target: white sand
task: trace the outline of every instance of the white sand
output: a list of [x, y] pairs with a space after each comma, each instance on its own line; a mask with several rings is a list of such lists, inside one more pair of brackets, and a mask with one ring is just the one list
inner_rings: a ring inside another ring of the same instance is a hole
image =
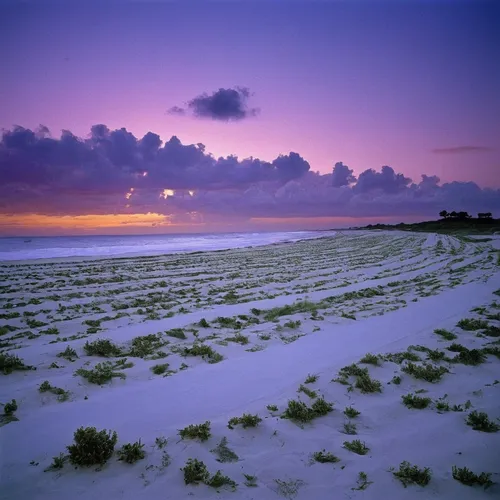
[[[333, 381], [341, 367], [358, 361], [368, 352], [375, 354], [404, 351], [411, 345], [422, 345], [456, 355], [444, 349], [451, 344], [432, 332], [443, 327], [457, 334], [456, 342], [470, 348], [481, 348], [498, 339], [457, 328], [457, 320], [500, 313], [493, 303], [500, 285], [498, 257], [490, 243], [469, 243], [445, 236], [389, 232], [353, 232], [331, 238], [253, 249], [148, 258], [10, 265], [0, 268], [0, 281], [6, 285], [0, 298], [1, 313], [21, 312], [20, 318], [2, 319], [0, 324], [20, 327], [0, 337], [4, 352], [15, 353], [38, 370], [0, 375], [0, 402], [18, 400], [17, 420], [0, 427], [0, 498], [40, 500], [78, 498], [154, 499], [215, 498], [280, 499], [277, 481], [302, 480], [295, 498], [320, 499], [345, 498], [396, 499], [437, 497], [446, 499], [499, 498], [500, 487], [468, 487], [451, 478], [451, 465], [492, 473], [491, 479], [500, 484], [500, 433], [477, 432], [464, 423], [471, 410], [485, 411], [495, 422], [500, 411], [500, 367], [500, 359], [489, 354], [483, 364], [472, 366], [442, 361], [435, 364], [451, 370], [434, 385], [401, 372], [402, 365], [383, 360], [380, 366], [365, 365], [373, 378], [382, 381], [382, 393], [364, 394]], [[185, 328], [186, 341], [161, 334], [170, 343], [161, 348], [169, 357], [155, 360], [126, 357], [136, 365], [124, 371], [126, 380], [116, 379], [102, 386], [93, 385], [73, 373], [80, 367], [90, 368], [105, 359], [84, 354], [84, 342], [107, 337], [126, 350], [134, 337], [176, 328]], [[67, 462], [61, 471], [45, 472], [53, 457], [65, 451], [79, 425], [117, 430], [118, 446], [141, 439], [145, 444], [146, 458], [130, 466], [112, 457], [101, 471], [74, 468]], [[301, 426], [280, 417], [291, 398], [311, 404], [314, 400], [296, 390], [309, 374], [319, 374], [319, 380], [309, 386], [335, 405], [333, 412]], [[189, 457], [203, 460], [212, 474], [220, 469], [239, 484], [236, 491], [184, 484], [181, 470]], [[469, 411], [437, 413], [434, 403], [424, 410], [407, 409], [400, 396], [421, 389], [434, 401], [446, 394], [450, 405], [472, 402]], [[387, 470], [405, 460], [432, 470], [432, 479], [425, 488], [415, 485], [406, 488]], [[179, 355], [180, 347], [192, 346], [198, 338], [214, 335], [205, 341], [226, 359], [213, 365], [197, 357]], [[298, 299], [317, 303], [318, 314], [304, 313], [276, 316], [277, 322], [265, 319], [267, 309], [293, 304]], [[179, 439], [179, 428], [210, 420], [212, 437], [204, 443]], [[228, 418], [254, 412], [264, 419], [257, 428], [228, 430]], [[225, 435], [240, 461], [220, 464], [211, 451]], [[262, 309], [257, 325], [240, 318], [242, 329], [222, 327], [214, 320], [241, 314], [252, 318], [251, 308]], [[55, 395], [37, 392], [43, 380], [72, 392], [68, 402], [58, 402]], [[359, 409], [356, 437], [343, 434], [347, 404]], [[162, 452], [154, 447], [156, 436], [167, 436], [171, 465], [159, 471]], [[85, 322], [122, 312], [130, 315], [102, 322], [100, 332], [86, 335]], [[311, 454], [326, 448], [341, 459], [335, 464], [310, 463]], [[343, 441], [363, 440], [371, 450], [363, 457], [342, 448]], [[167, 362], [176, 373], [166, 377], [151, 374], [151, 366]], [[70, 344], [80, 356], [74, 363], [55, 356]], [[359, 471], [364, 471], [372, 482], [364, 491], [353, 490]], [[56, 326], [61, 333], [28, 339], [24, 331], [39, 333]], [[243, 473], [257, 475], [257, 488], [245, 487]], [[239, 333], [249, 337], [246, 345], [224, 340]], [[48, 325], [28, 328], [25, 321], [34, 318]], [[153, 300], [149, 305], [129, 307], [137, 299]], [[81, 338], [51, 344], [54, 339], [74, 335]], [[403, 378], [400, 385], [388, 384], [397, 373]], [[195, 325], [203, 317], [211, 324], [207, 329]], [[147, 307], [152, 307], [159, 319], [148, 319]], [[280, 410], [271, 414], [265, 406], [276, 404]], [[284, 326], [290, 320], [302, 322], [294, 328]], [[38, 298], [39, 304], [17, 304]], [[488, 319], [489, 324], [499, 327], [500, 321]], [[23, 317], [25, 311], [38, 313], [32, 317]], [[73, 283], [90, 278], [98, 282]], [[63, 368], [48, 368], [54, 361]], [[486, 310], [469, 312], [480, 305]], [[163, 291], [164, 297], [148, 295]], [[190, 368], [178, 370], [184, 362]], [[424, 361], [426, 352], [417, 352]]]

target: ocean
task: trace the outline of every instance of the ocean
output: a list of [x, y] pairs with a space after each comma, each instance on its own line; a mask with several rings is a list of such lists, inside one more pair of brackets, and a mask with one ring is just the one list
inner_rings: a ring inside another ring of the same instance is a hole
[[334, 234], [330, 231], [294, 231], [292, 232], [273, 232], [198, 234], [141, 235], [83, 236], [31, 237], [10, 237], [0, 238], [0, 261], [25, 260], [71, 257], [94, 257], [98, 258], [137, 255], [155, 255], [175, 253], [238, 248], [258, 246], [282, 242], [291, 242]]

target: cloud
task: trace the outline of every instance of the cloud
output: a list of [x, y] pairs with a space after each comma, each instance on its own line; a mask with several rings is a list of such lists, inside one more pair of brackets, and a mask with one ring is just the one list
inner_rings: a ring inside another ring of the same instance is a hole
[[245, 87], [236, 87], [234, 88], [221, 88], [211, 94], [204, 93], [195, 97], [186, 103], [187, 109], [178, 106], [174, 106], [168, 110], [168, 114], [184, 115], [190, 112], [195, 118], [206, 118], [219, 121], [238, 121], [255, 116], [259, 113], [259, 108], [248, 108], [248, 100], [251, 95], [249, 89]]
[[355, 177], [352, 169], [338, 161], [330, 174], [321, 174], [311, 171], [309, 163], [297, 152], [280, 155], [271, 162], [252, 157], [243, 159], [233, 155], [217, 158], [207, 152], [203, 144], [183, 144], [176, 135], [164, 142], [152, 131], [138, 138], [124, 128], [112, 130], [102, 123], [93, 126], [87, 138], [80, 138], [65, 130], [56, 139], [45, 126], [34, 130], [17, 127], [3, 132], [0, 142], [0, 215], [37, 213], [43, 215], [160, 214], [177, 221], [221, 220], [242, 221], [257, 217], [344, 217], [413, 216], [432, 217], [442, 210], [498, 213], [500, 209], [500, 190], [482, 189], [473, 182], [453, 182], [442, 184], [437, 176], [424, 173], [416, 183], [390, 166], [366, 170]]
[[457, 146], [459, 147], [439, 148], [433, 149], [432, 152], [436, 154], [462, 154], [466, 153], [489, 152], [495, 150], [489, 147], [479, 146]]

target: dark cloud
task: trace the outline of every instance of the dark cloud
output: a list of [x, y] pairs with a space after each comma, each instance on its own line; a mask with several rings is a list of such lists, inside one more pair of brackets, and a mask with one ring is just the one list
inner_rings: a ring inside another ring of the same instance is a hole
[[469, 153], [484, 152], [488, 152], [493, 151], [493, 148], [481, 146], [457, 146], [459, 147], [439, 148], [433, 149], [432, 152], [436, 154], [460, 154]]
[[195, 97], [186, 103], [187, 109], [177, 106], [170, 108], [168, 112], [171, 114], [184, 115], [191, 112], [194, 117], [201, 118], [207, 118], [219, 121], [238, 121], [255, 116], [259, 113], [259, 109], [248, 107], [248, 101], [251, 95], [249, 89], [245, 87], [237, 87], [233, 88], [221, 88], [211, 94], [204, 93]]
[[334, 166], [332, 174], [332, 187], [338, 187], [347, 186], [352, 183], [356, 182], [356, 178], [353, 174], [353, 170], [349, 169], [349, 167], [341, 162], [337, 162]]
[[149, 132], [139, 139], [124, 128], [111, 130], [105, 125], [99, 124], [92, 127], [88, 139], [79, 138], [65, 130], [59, 138], [53, 138], [45, 126], [34, 131], [20, 127], [3, 132], [0, 143], [0, 214], [33, 213], [56, 215], [159, 213], [180, 220], [196, 220], [200, 217], [208, 217], [214, 220], [259, 217], [375, 216], [400, 215], [435, 216], [440, 210], [499, 213], [500, 207], [500, 190], [482, 189], [473, 182], [454, 182], [442, 184], [437, 176], [423, 174], [418, 184], [387, 165], [380, 170], [368, 169], [355, 177], [352, 170], [341, 162], [336, 163], [332, 173], [323, 175], [311, 171], [309, 163], [296, 152], [279, 156], [270, 162], [255, 158], [240, 159], [235, 156], [216, 158], [207, 152], [203, 144], [183, 144], [175, 135], [164, 143], [156, 133]]

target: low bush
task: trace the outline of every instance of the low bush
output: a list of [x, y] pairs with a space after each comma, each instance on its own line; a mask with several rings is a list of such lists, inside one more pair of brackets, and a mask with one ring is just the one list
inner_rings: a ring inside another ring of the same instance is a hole
[[125, 461], [126, 463], [133, 464], [139, 460], [144, 459], [145, 455], [144, 449], [144, 443], [143, 445], [140, 440], [133, 443], [128, 443], [122, 446], [122, 448], [118, 450], [117, 454], [120, 461]]
[[181, 439], [198, 439], [203, 442], [209, 439], [211, 435], [210, 425], [211, 426], [210, 420], [205, 422], [206, 423], [196, 425], [192, 424], [179, 431]]
[[16, 355], [14, 355], [7, 353], [0, 353], [0, 371], [5, 375], [11, 374], [13, 371], [17, 371], [36, 370], [35, 367], [24, 364], [23, 360]]
[[410, 484], [416, 484], [420, 486], [426, 486], [430, 482], [431, 478], [431, 472], [430, 468], [426, 468], [422, 469], [415, 465], [412, 466], [408, 461], [404, 461], [399, 465], [399, 470], [393, 473], [394, 476], [401, 481], [405, 488]]
[[114, 344], [108, 339], [98, 339], [92, 342], [87, 341], [84, 346], [84, 349], [87, 355], [91, 355], [103, 357], [115, 357], [121, 355], [121, 350], [118, 346]]
[[491, 480], [491, 473], [487, 473], [483, 472], [479, 475], [474, 473], [466, 467], [460, 468], [456, 466], [452, 466], [452, 477], [463, 484], [470, 486], [478, 485], [482, 486], [486, 489], [494, 484]]
[[483, 412], [478, 412], [474, 410], [467, 416], [466, 424], [470, 426], [475, 430], [491, 433], [496, 432], [500, 430], [500, 426], [494, 422], [490, 420], [487, 414]]
[[444, 374], [449, 372], [449, 370], [442, 366], [436, 366], [429, 364], [425, 363], [422, 365], [417, 365], [409, 361], [401, 370], [417, 379], [425, 380], [425, 381], [433, 383], [438, 381], [442, 378]]
[[382, 392], [382, 385], [380, 381], [371, 378], [368, 373], [365, 373], [356, 377], [355, 387], [363, 393], [369, 393]]
[[244, 414], [240, 417], [234, 417], [229, 420], [228, 425], [229, 428], [232, 429], [237, 425], [242, 425], [243, 428], [256, 427], [263, 420], [257, 414], [253, 415], [249, 414]]
[[67, 447], [69, 454], [69, 459], [72, 464], [82, 466], [103, 465], [112, 455], [118, 438], [116, 432], [103, 430], [99, 431], [94, 427], [81, 427], [74, 432], [74, 444]]
[[366, 446], [365, 442], [361, 442], [360, 440], [354, 440], [350, 442], [346, 441], [343, 443], [343, 447], [359, 455], [366, 455], [370, 449]]
[[326, 452], [326, 450], [321, 450], [323, 451], [315, 452], [313, 453], [312, 458], [315, 462], [322, 463], [335, 463], [340, 461], [341, 460], [330, 452]]
[[410, 393], [402, 396], [402, 401], [404, 405], [408, 408], [415, 409], [424, 409], [428, 407], [431, 402], [431, 399], [427, 397], [420, 397]]

